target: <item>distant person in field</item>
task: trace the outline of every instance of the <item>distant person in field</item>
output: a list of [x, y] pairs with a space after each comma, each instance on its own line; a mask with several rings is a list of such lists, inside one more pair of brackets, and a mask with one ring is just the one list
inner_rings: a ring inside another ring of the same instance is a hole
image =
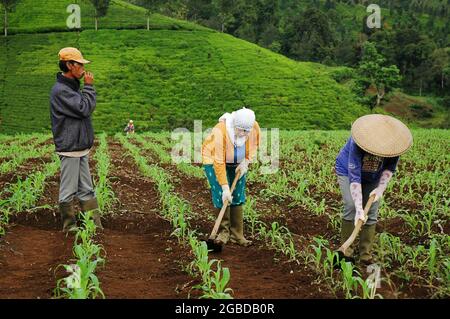
[[[84, 65], [91, 62], [84, 59], [80, 51], [75, 48], [68, 47], [59, 51], [59, 67], [62, 72], [56, 74], [56, 83], [51, 90], [50, 99], [50, 106], [53, 137], [56, 151], [61, 161], [61, 174], [59, 194], [59, 206], [63, 224], [63, 231], [67, 232], [76, 229], [76, 214], [74, 206], [74, 198], [76, 197], [80, 200], [80, 204], [82, 212], [92, 211], [95, 223], [101, 230], [102, 226], [98, 209], [98, 205], [94, 190], [89, 168], [89, 153], [94, 141], [94, 133], [91, 118], [96, 106], [96, 92], [93, 86], [94, 78], [92, 73], [85, 71]], [[84, 87], [80, 90], [80, 81], [84, 76]]]
[[[364, 224], [360, 232], [359, 249], [359, 260], [364, 264], [369, 264], [373, 262], [371, 250], [374, 242], [380, 201], [396, 169], [400, 155], [404, 154], [411, 147], [413, 140], [410, 130], [400, 121], [390, 116], [374, 114], [361, 117], [352, 125], [351, 136], [337, 157], [335, 167], [344, 205], [341, 227], [341, 237], [342, 245], [350, 236], [358, 220], [363, 220]], [[364, 207], [371, 195], [375, 195], [375, 199], [366, 217], [364, 215]], [[354, 250], [351, 246], [348, 250], [353, 254]]]
[[135, 128], [132, 120], [131, 119], [126, 127], [125, 126], [124, 132], [128, 133], [127, 134], [127, 135], [130, 134], [134, 134], [135, 132]]
[[[246, 175], [250, 163], [255, 156], [259, 147], [260, 133], [260, 128], [256, 121], [254, 112], [249, 109], [244, 108], [232, 113], [226, 113], [219, 119], [219, 123], [214, 127], [211, 133], [205, 140], [202, 146], [202, 156], [204, 168], [211, 189], [212, 201], [218, 213], [226, 200], [230, 204], [225, 213], [216, 238], [216, 241], [221, 244], [225, 244], [229, 241], [244, 246], [249, 246], [252, 242], [248, 240], [244, 237], [243, 219], [243, 204], [245, 203]], [[241, 176], [232, 195], [230, 188], [238, 171], [240, 171]]]

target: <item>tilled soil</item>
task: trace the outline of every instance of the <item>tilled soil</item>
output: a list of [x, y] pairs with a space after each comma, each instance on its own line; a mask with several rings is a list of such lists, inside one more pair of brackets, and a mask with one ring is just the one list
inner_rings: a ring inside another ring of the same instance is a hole
[[124, 155], [124, 151], [118, 143], [110, 142], [109, 147], [111, 162], [110, 172], [112, 187], [116, 196], [120, 202], [115, 205], [113, 214], [104, 221], [105, 230], [97, 237], [106, 251], [106, 266], [98, 271], [98, 276], [102, 284], [102, 288], [107, 298], [186, 298], [189, 292], [188, 286], [192, 279], [180, 269], [180, 261], [187, 256], [188, 251], [178, 246], [176, 239], [170, 238], [171, 224], [157, 215], [160, 209], [159, 198], [154, 184], [140, 176], [138, 169], [131, 158]]
[[[267, 223], [276, 222], [283, 226], [287, 226], [293, 235], [298, 250], [303, 248], [310, 238], [320, 236], [330, 240], [337, 249], [340, 245], [337, 232], [333, 230], [326, 215], [319, 216], [307, 211], [297, 205], [293, 205], [289, 199], [275, 198], [263, 198], [260, 194], [265, 188], [260, 182], [248, 183], [248, 193], [253, 197], [258, 198], [256, 209], [262, 214], [260, 219]], [[211, 201], [209, 190], [204, 180], [187, 177], [177, 170], [174, 165], [158, 164], [170, 172], [171, 176], [176, 177], [171, 181], [176, 187], [178, 194], [195, 205], [194, 211], [198, 212], [204, 216], [215, 216]], [[413, 288], [407, 286], [395, 277], [391, 277], [395, 286], [390, 287], [383, 283], [379, 291], [385, 298], [426, 298], [429, 293], [427, 289], [418, 287]], [[378, 231], [386, 231], [401, 238], [403, 242], [410, 244], [417, 244], [420, 239], [411, 237], [403, 219], [399, 217], [393, 219], [381, 220], [377, 226]], [[203, 218], [195, 221], [194, 225], [207, 234], [213, 226], [210, 218]], [[333, 206], [340, 205], [340, 198], [335, 194], [323, 194], [327, 202]], [[239, 248], [228, 244], [221, 255], [217, 257], [212, 254], [213, 258], [223, 258], [226, 265], [229, 258], [228, 251]], [[155, 155], [148, 151], [144, 152], [148, 159], [154, 160]], [[364, 267], [359, 270], [364, 278], [369, 275]], [[310, 286], [308, 291], [319, 290], [310, 283], [314, 280], [309, 279]], [[447, 233], [448, 221], [442, 226]], [[321, 292], [320, 298], [326, 298], [326, 293]], [[233, 275], [235, 267], [230, 265], [230, 269]], [[238, 284], [235, 290], [240, 289], [242, 285]], [[298, 295], [292, 298], [306, 298]], [[239, 262], [233, 259], [233, 263]], [[297, 270], [300, 267], [292, 267]], [[232, 286], [234, 278], [232, 274]], [[271, 273], [268, 270], [265, 274]]]
[[0, 175], [0, 193], [11, 184], [15, 183], [19, 180], [23, 180], [27, 178], [27, 176], [37, 171], [41, 170], [43, 166], [47, 163], [51, 162], [51, 157], [45, 157], [43, 158], [32, 158], [27, 160], [18, 167], [11, 172]]
[[72, 240], [66, 238], [64, 234], [58, 230], [49, 230], [43, 229], [33, 226], [26, 226], [18, 224], [10, 227], [6, 236], [0, 239], [0, 272], [3, 274], [0, 277], [0, 299], [19, 298], [34, 299], [51, 298], [53, 295], [53, 290], [56, 286], [56, 275], [61, 272], [55, 272], [58, 265], [66, 263], [71, 254], [72, 244]]
[[[183, 247], [170, 235], [173, 229], [168, 221], [159, 216], [160, 208], [160, 198], [153, 182], [143, 177], [133, 160], [118, 142], [109, 139], [108, 148], [111, 157], [110, 178], [113, 190], [118, 200], [103, 218], [104, 231], [95, 238], [104, 248], [106, 263], [96, 271], [101, 283], [101, 287], [107, 298], [175, 298], [198, 297], [198, 293], [191, 289], [199, 281], [188, 276], [181, 266], [186, 266], [192, 258], [189, 247]], [[62, 234], [58, 209], [59, 173], [47, 180], [44, 194], [34, 209], [12, 215], [4, 237], [0, 239], [0, 298], [52, 298], [57, 279], [66, 275], [59, 265], [73, 262], [72, 250], [74, 237]], [[329, 289], [315, 282], [315, 275], [303, 265], [291, 263], [256, 239], [254, 245], [246, 248], [231, 244], [226, 245], [222, 253], [211, 253], [210, 258], [223, 260], [222, 265], [230, 269], [231, 280], [228, 286], [232, 288], [234, 297], [243, 299], [252, 298], [332, 298], [336, 297]], [[258, 199], [257, 209], [271, 208], [272, 215], [264, 213], [261, 217], [266, 224], [275, 221], [288, 227], [294, 234], [310, 237], [320, 235], [330, 238], [334, 235], [325, 216], [317, 216], [292, 205], [289, 201], [270, 198], [265, 201]], [[216, 212], [212, 205], [209, 189], [204, 180], [186, 176], [173, 165], [157, 164], [169, 172], [175, 178], [170, 181], [175, 187], [175, 192], [190, 203], [195, 214], [190, 221], [191, 226], [207, 237], [213, 226]], [[17, 176], [24, 178], [32, 171], [40, 169], [51, 158], [47, 157], [42, 159], [30, 159], [13, 173], [0, 176], [0, 187], [16, 180]], [[427, 289], [419, 287], [402, 287], [402, 282], [394, 279], [400, 298], [427, 297]], [[403, 237], [408, 236], [403, 219], [396, 219], [379, 224], [379, 228]], [[263, 187], [255, 183], [249, 191], [252, 195], [259, 194]], [[149, 164], [158, 163], [154, 154], [145, 151]], [[386, 297], [394, 297], [386, 286], [379, 291]], [[91, 173], [95, 174], [94, 162], [90, 154]], [[448, 221], [444, 226], [447, 232]]]
[[[124, 158], [112, 150], [112, 164], [113, 188], [121, 204], [114, 207], [117, 213], [109, 215], [102, 220], [106, 229], [97, 236], [96, 241], [103, 245], [106, 259], [105, 267], [99, 267], [96, 272], [101, 282], [101, 287], [107, 298], [186, 298], [193, 281], [179, 268], [181, 259], [187, 259], [187, 254], [170, 236], [170, 224], [157, 216], [159, 202], [153, 185], [147, 181], [140, 181], [132, 176], [138, 169], [126, 165], [133, 162], [128, 160], [123, 166], [116, 170], [114, 164], [123, 165], [119, 158]], [[15, 213], [11, 218], [5, 236], [0, 239], [0, 299], [15, 298], [53, 298], [57, 280], [66, 275], [64, 269], [57, 266], [73, 262], [72, 250], [74, 238], [61, 233], [61, 223], [58, 209], [59, 173], [47, 180], [45, 192], [35, 207], [41, 207], [28, 212]], [[96, 171], [91, 166], [91, 173]]]
[[[6, 235], [0, 238], [0, 277], [0, 299], [19, 298], [33, 299], [38, 298], [50, 298], [54, 296], [53, 291], [56, 286], [56, 281], [64, 275], [64, 270], [59, 265], [68, 263], [72, 257], [73, 236], [67, 236], [61, 232], [59, 216], [54, 209], [42, 208], [29, 212], [16, 213], [10, 217], [10, 223], [6, 230]], [[54, 205], [58, 200], [59, 173], [48, 180], [45, 188], [44, 195], [38, 202], [37, 207], [44, 205]]]
[[[230, 269], [231, 277], [229, 287], [233, 289], [233, 297], [241, 299], [282, 299], [319, 298], [334, 298], [333, 294], [319, 285], [313, 284], [315, 278], [311, 272], [285, 260], [285, 258], [266, 248], [262, 242], [256, 241], [252, 247], [243, 247], [229, 243], [224, 248], [222, 253], [210, 253], [210, 258], [223, 260], [222, 265]], [[191, 222], [191, 226], [201, 232], [207, 238], [214, 222], [208, 216], [215, 216], [215, 210], [212, 204], [209, 190], [204, 180], [186, 176], [180, 172], [172, 165], [158, 164], [167, 170], [174, 179], [170, 181], [175, 187], [175, 192], [190, 203], [196, 216]], [[148, 152], [144, 152], [146, 157], [149, 161], [153, 158]]]

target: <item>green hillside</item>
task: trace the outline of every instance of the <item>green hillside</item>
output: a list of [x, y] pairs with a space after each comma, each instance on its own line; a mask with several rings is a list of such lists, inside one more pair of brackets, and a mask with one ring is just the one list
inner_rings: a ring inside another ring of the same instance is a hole
[[[155, 30], [89, 30], [78, 33], [69, 32], [26, 34], [18, 34], [2, 39], [0, 67], [2, 86], [0, 117], [2, 121], [0, 132], [4, 133], [42, 131], [50, 128], [48, 96], [57, 72], [57, 54], [60, 48], [67, 46], [79, 46], [85, 57], [94, 62], [87, 68], [95, 74], [98, 93], [98, 103], [94, 118], [95, 129], [111, 132], [120, 131], [131, 117], [135, 122], [137, 129], [144, 130], [170, 129], [179, 126], [192, 127], [194, 119], [203, 120], [204, 128], [213, 125], [224, 111], [230, 111], [243, 105], [253, 108], [262, 127], [277, 127], [285, 129], [329, 129], [348, 128], [352, 120], [365, 113], [366, 109], [356, 103], [349, 89], [333, 80], [329, 74], [331, 70], [319, 64], [296, 62], [250, 43], [225, 34], [213, 32], [207, 29], [189, 30], [167, 28], [154, 19], [153, 24]], [[16, 15], [21, 11], [17, 8]]]
[[[21, 0], [13, 12], [9, 16], [9, 34], [24, 33], [58, 31], [69, 31], [66, 25], [66, 21], [70, 13], [66, 12], [67, 6], [71, 4], [79, 4], [81, 11], [81, 29], [95, 29], [94, 8], [89, 0]], [[111, 0], [111, 4], [109, 8], [106, 16], [99, 19], [99, 28], [103, 29], [107, 28], [122, 29], [147, 28], [147, 23], [146, 10], [142, 8], [120, 0]], [[157, 14], [152, 14], [151, 19], [150, 28], [155, 29], [170, 29], [205, 30], [205, 28], [189, 22], [174, 19]], [[1, 19], [2, 29], [4, 24], [3, 19]]]

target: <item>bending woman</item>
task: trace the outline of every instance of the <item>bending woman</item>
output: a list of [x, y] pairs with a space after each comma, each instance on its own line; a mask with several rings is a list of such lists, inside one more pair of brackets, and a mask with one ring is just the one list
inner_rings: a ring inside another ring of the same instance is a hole
[[[220, 225], [216, 241], [221, 244], [225, 244], [229, 241], [244, 246], [248, 246], [252, 243], [244, 237], [243, 222], [243, 204], [245, 203], [246, 175], [249, 164], [255, 156], [259, 147], [260, 129], [256, 121], [254, 112], [249, 109], [244, 108], [232, 113], [225, 113], [219, 120], [219, 122], [205, 140], [202, 147], [202, 158], [205, 172], [211, 189], [212, 201], [216, 209], [218, 214], [226, 200], [230, 205], [227, 209]], [[233, 194], [231, 194], [230, 188], [238, 171], [240, 171], [240, 176]]]

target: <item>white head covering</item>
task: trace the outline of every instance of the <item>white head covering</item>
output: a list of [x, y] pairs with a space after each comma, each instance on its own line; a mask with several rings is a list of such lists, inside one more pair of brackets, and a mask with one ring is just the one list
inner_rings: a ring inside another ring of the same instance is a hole
[[242, 129], [248, 132], [252, 129], [255, 122], [255, 113], [251, 110], [244, 107], [236, 112], [232, 112], [234, 113], [234, 123], [236, 128]]
[[248, 137], [248, 136], [239, 137], [235, 136], [235, 128], [242, 129], [246, 131], [251, 131], [255, 122], [255, 115], [253, 111], [244, 107], [237, 111], [230, 113], [226, 113], [219, 118], [219, 122], [225, 121], [226, 125], [227, 132], [230, 139], [233, 144], [238, 147], [244, 145]]

